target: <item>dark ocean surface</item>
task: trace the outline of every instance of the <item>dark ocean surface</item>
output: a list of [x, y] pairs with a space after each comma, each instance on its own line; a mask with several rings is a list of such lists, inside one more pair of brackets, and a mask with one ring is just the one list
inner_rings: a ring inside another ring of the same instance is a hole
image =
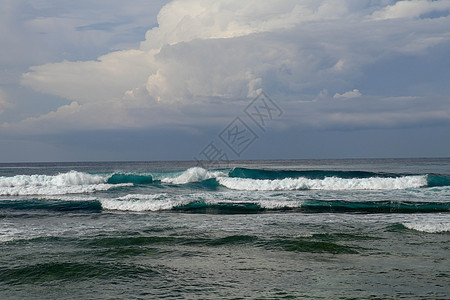
[[225, 166], [210, 168], [196, 166], [196, 162], [153, 162], [43, 163], [0, 164], [0, 299], [123, 299], [180, 298], [339, 299], [371, 298], [376, 299], [450, 299], [450, 159], [384, 159], [237, 161]]

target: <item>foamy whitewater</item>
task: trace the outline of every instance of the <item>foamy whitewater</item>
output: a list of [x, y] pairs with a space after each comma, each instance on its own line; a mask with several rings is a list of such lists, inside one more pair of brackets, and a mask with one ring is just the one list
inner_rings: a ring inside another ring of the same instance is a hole
[[[57, 195], [74, 194], [91, 193], [99, 191], [107, 190], [115, 186], [110, 184], [106, 184], [107, 178], [98, 175], [94, 175], [73, 171], [52, 176], [42, 175], [18, 175], [11, 177], [0, 177], [0, 196], [38, 195]], [[131, 184], [122, 184], [118, 186], [132, 185]]]
[[444, 298], [448, 296], [450, 224], [450, 159], [438, 159], [246, 161], [241, 161], [217, 168], [198, 167], [195, 162], [147, 162], [0, 164], [0, 295], [0, 299], [21, 298], [94, 298], [99, 299], [122, 298], [366, 298]]
[[303, 190], [385, 190], [403, 189], [412, 188], [418, 188], [427, 185], [427, 181], [426, 176], [406, 176], [397, 178], [358, 178], [348, 179], [333, 177], [327, 177], [323, 179], [293, 178], [288, 178], [280, 180], [264, 180], [252, 179], [230, 178], [219, 178], [219, 183], [224, 186], [231, 189], [241, 190], [256, 191], [260, 190], [265, 191]]

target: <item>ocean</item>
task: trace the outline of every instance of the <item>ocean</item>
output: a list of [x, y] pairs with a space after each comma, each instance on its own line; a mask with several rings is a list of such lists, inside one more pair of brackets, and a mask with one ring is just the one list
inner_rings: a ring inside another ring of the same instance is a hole
[[450, 158], [432, 159], [376, 159], [235, 161], [225, 165], [199, 166], [197, 162], [105, 162], [0, 164], [0, 299], [215, 299], [450, 299]]

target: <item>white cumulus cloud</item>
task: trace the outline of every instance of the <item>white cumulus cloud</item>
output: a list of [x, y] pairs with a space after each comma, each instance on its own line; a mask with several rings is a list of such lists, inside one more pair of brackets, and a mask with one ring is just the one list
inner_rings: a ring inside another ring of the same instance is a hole
[[12, 107], [12, 105], [11, 103], [7, 101], [7, 96], [5, 92], [1, 89], [0, 90], [0, 114], [2, 113], [8, 108]]
[[68, 127], [118, 128], [122, 126], [139, 127], [168, 121], [190, 123], [193, 119], [185, 116], [193, 106], [208, 103], [219, 103], [223, 106], [204, 106], [229, 112], [227, 105], [254, 97], [260, 90], [269, 91], [278, 101], [297, 100], [327, 89], [336, 98], [349, 99], [363, 97], [357, 89], [338, 94], [353, 87], [368, 67], [395, 56], [410, 55], [425, 55], [429, 49], [449, 43], [450, 18], [446, 16], [439, 19], [409, 19], [407, 23], [401, 18], [411, 18], [435, 11], [446, 11], [449, 7], [447, 0], [433, 1], [399, 1], [392, 5], [381, 3], [374, 4], [370, 1], [336, 0], [276, 0], [260, 1], [220, 0], [216, 1], [196, 0], [175, 0], [164, 6], [158, 14], [158, 26], [149, 30], [138, 48], [108, 53], [93, 61], [66, 61], [35, 66], [22, 76], [22, 84], [44, 93], [52, 94], [75, 101], [70, 105], [64, 106], [46, 115], [27, 119], [21, 123], [31, 127], [35, 124], [65, 122]]
[[342, 99], [357, 98], [362, 96], [361, 92], [357, 89], [355, 89], [351, 91], [348, 91], [342, 94], [336, 93], [333, 97], [333, 98], [338, 99]]
[[373, 18], [377, 20], [381, 20], [401, 18], [416, 18], [429, 13], [440, 11], [446, 12], [448, 14], [450, 11], [450, 1], [448, 0], [435, 1], [425, 0], [407, 0], [403, 1], [399, 1], [392, 5], [387, 6], [379, 11], [374, 12]]

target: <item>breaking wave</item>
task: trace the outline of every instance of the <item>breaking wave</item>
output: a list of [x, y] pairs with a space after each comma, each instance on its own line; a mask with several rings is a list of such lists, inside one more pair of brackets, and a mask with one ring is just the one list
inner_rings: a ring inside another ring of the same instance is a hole
[[416, 188], [442, 188], [445, 192], [450, 185], [450, 177], [433, 174], [399, 174], [377, 173], [360, 171], [306, 170], [308, 171], [269, 170], [238, 168], [222, 170], [208, 170], [195, 166], [184, 171], [170, 172], [123, 173], [119, 172], [115, 173], [91, 174], [76, 171], [72, 171], [55, 175], [18, 175], [10, 177], [0, 177], [0, 196], [47, 195], [82, 194], [108, 190], [112, 188], [117, 188], [135, 186], [164, 188], [164, 186], [172, 185], [183, 186], [198, 190], [217, 190], [260, 191], [326, 190], [334, 191], [347, 190], [396, 190]]
[[[118, 185], [107, 184], [104, 176], [90, 174], [74, 171], [73, 171], [52, 176], [46, 175], [18, 175], [11, 177], [0, 177], [0, 196], [37, 195], [57, 195], [83, 193], [92, 193], [98, 191], [104, 191]], [[123, 186], [127, 184], [122, 184], [118, 186]]]
[[[0, 200], [0, 208], [19, 211], [26, 210], [39, 210], [63, 212], [78, 211], [98, 213], [103, 210], [112, 211], [145, 212], [165, 211], [195, 213], [221, 214], [273, 212], [282, 211], [313, 213], [446, 213], [450, 212], [450, 202], [444, 201], [385, 201], [355, 200], [350, 201], [338, 200], [314, 200], [287, 192], [280, 193], [272, 192], [263, 192], [232, 191], [228, 192], [211, 192], [184, 194], [156, 193], [152, 194], [129, 194], [117, 197], [95, 197], [84, 195], [75, 197], [66, 195], [60, 196], [51, 196], [44, 198], [40, 198], [8, 200]], [[420, 230], [421, 223], [403, 224], [408, 228]]]
[[435, 222], [418, 221], [414, 222], [405, 222], [401, 224], [408, 229], [427, 233], [443, 233], [450, 232], [450, 222]]
[[397, 230], [406, 230], [418, 232], [423, 233], [441, 233], [450, 233], [450, 221], [448, 213], [437, 213], [435, 214], [421, 214], [406, 218], [393, 226], [392, 229]]
[[100, 201], [102, 208], [107, 210], [128, 211], [133, 211], [137, 212], [146, 211], [155, 211], [168, 210], [172, 209], [174, 205], [173, 201], [167, 198], [167, 194], [161, 193], [163, 194], [153, 194], [149, 195], [143, 194], [131, 194], [121, 197], [117, 199], [101, 199]]
[[221, 192], [219, 193], [198, 193], [190, 194], [170, 195], [163, 193], [149, 195], [143, 194], [131, 194], [115, 199], [100, 199], [101, 204], [104, 209], [110, 210], [143, 212], [141, 211], [159, 211], [163, 210], [186, 211], [198, 211], [208, 209], [215, 209], [227, 211], [242, 212], [285, 209], [292, 209], [301, 207], [302, 200], [293, 200], [281, 195], [266, 195], [244, 192]]
[[253, 191], [273, 191], [296, 190], [383, 190], [390, 190], [422, 187], [427, 185], [427, 180], [426, 176], [403, 176], [405, 177], [389, 178], [372, 177], [370, 178], [350, 178], [352, 179], [333, 177], [326, 177], [323, 179], [291, 178], [269, 180], [241, 178], [218, 178], [220, 184], [230, 189]]
[[112, 174], [107, 180], [108, 185], [109, 184], [120, 184], [124, 183], [139, 184], [151, 184], [155, 182], [152, 176], [151, 175], [143, 174], [131, 174], [117, 173]]
[[202, 200], [192, 201], [173, 201], [169, 200], [165, 201], [146, 201], [142, 200], [126, 201], [107, 199], [100, 201], [103, 209], [108, 210], [141, 212], [150, 211], [177, 211], [195, 213], [224, 214], [235, 213], [249, 213], [287, 211], [312, 213], [364, 213], [368, 214], [377, 213], [425, 213], [450, 212], [450, 205], [446, 203], [421, 203], [405, 202], [401, 203], [389, 202], [351, 202], [339, 201], [333, 202], [327, 201], [310, 203], [299, 201], [252, 201], [247, 202], [241, 201], [206, 201]]
[[220, 185], [232, 190], [253, 191], [314, 190], [395, 190], [412, 188], [450, 186], [450, 178], [444, 176], [432, 175], [416, 175], [412, 174], [408, 175], [400, 174], [378, 173], [359, 171], [339, 171], [317, 170], [300, 171], [280, 170], [265, 170], [257, 169], [235, 168], [227, 171], [221, 170], [208, 170], [198, 167], [194, 167], [183, 172], [173, 173], [168, 176], [161, 176], [158, 182], [180, 185], [210, 180], [214, 180]]
[[185, 184], [189, 183], [202, 181], [214, 178], [220, 178], [218, 177], [228, 176], [227, 174], [221, 171], [209, 171], [205, 169], [198, 167], [188, 169], [180, 174], [174, 174], [177, 176], [171, 177], [166, 177], [161, 180], [161, 182], [173, 184]]

